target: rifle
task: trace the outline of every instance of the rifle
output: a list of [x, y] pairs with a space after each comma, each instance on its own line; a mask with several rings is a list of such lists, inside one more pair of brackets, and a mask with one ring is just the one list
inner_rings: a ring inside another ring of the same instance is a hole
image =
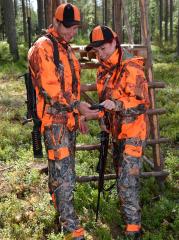
[[[96, 223], [98, 219], [98, 218], [100, 202], [100, 196], [102, 191], [103, 193], [104, 187], [104, 174], [107, 158], [108, 149], [109, 141], [109, 133], [105, 131], [101, 131], [100, 136], [100, 148], [99, 161], [97, 165], [96, 171], [99, 173], [98, 188], [98, 197], [97, 201], [96, 216]], [[94, 109], [104, 110], [104, 108], [102, 105], [98, 104], [94, 104], [89, 108], [93, 110]], [[107, 115], [107, 114], [108, 113], [104, 114]], [[106, 117], [107, 119], [107, 116]]]
[[30, 73], [26, 73], [24, 74], [26, 90], [27, 94], [27, 98], [26, 102], [27, 106], [27, 114], [23, 124], [25, 124], [28, 122], [34, 121], [33, 122], [33, 129], [31, 133], [32, 135], [32, 140], [34, 157], [37, 158], [42, 158], [43, 156], [41, 138], [41, 132], [40, 130], [41, 126], [41, 122], [37, 115], [36, 102], [36, 93], [32, 83], [31, 75]]
[[97, 201], [96, 216], [96, 223], [98, 219], [99, 208], [100, 202], [100, 195], [102, 191], [103, 193], [104, 187], [104, 174], [107, 158], [108, 149], [109, 141], [109, 133], [105, 132], [107, 131], [102, 131], [100, 134], [100, 149], [99, 162], [97, 168], [98, 173], [99, 172], [98, 189], [98, 197]]

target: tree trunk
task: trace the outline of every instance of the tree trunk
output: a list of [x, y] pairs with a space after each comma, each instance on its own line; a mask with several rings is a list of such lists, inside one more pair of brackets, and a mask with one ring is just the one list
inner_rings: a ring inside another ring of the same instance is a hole
[[165, 40], [167, 43], [168, 39], [168, 0], [166, 0], [165, 5]]
[[133, 44], [134, 42], [131, 28], [129, 22], [129, 18], [126, 10], [127, 8], [126, 9], [126, 4], [125, 0], [121, 0], [122, 8], [123, 9], [124, 21], [126, 25], [128, 38], [129, 43]]
[[37, 0], [37, 5], [38, 19], [38, 32], [40, 33], [43, 28], [45, 27], [44, 16], [44, 1], [42, 0]]
[[108, 25], [108, 10], [107, 12], [108, 6], [108, 2], [107, 1], [109, 0], [104, 0], [104, 25]]
[[105, 25], [105, 0], [102, 0], [102, 25]]
[[137, 23], [138, 17], [138, 8], [137, 10], [138, 5], [138, 1], [134, 1], [134, 42], [139, 43], [139, 30], [140, 32], [138, 21]]
[[53, 18], [55, 11], [57, 7], [57, 3], [56, 0], [52, 0], [52, 18]]
[[172, 45], [173, 43], [173, 0], [170, 0], [170, 41]]
[[112, 0], [111, 0], [108, 2], [107, 11], [107, 24], [109, 25], [110, 24], [111, 26], [112, 22], [111, 19], [112, 21]]
[[163, 0], [160, 0], [159, 5], [159, 26], [160, 38], [160, 42], [162, 45], [163, 37], [163, 31], [162, 27], [163, 15]]
[[52, 0], [52, 20], [53, 18], [53, 17], [57, 7], [65, 1], [62, 0]]
[[2, 2], [0, 2], [0, 27], [1, 39], [4, 40], [5, 36], [5, 28], [4, 19], [4, 15], [3, 11]]
[[114, 20], [113, 18], [114, 24], [113, 22], [115, 32], [117, 33], [120, 43], [121, 42], [123, 41], [122, 36], [122, 18], [121, 9], [122, 5], [121, 0], [113, 0], [113, 10]]
[[54, 15], [57, 7], [61, 4], [63, 3], [67, 3], [67, 1], [65, 0], [44, 0], [44, 4], [45, 20], [45, 26], [46, 28], [50, 25], [52, 24]]
[[178, 7], [178, 18], [177, 31], [177, 56], [179, 59], [179, 5]]
[[46, 29], [51, 23], [52, 25], [52, 1], [50, 0], [44, 0], [44, 4], [45, 16], [45, 25]]
[[9, 42], [10, 53], [12, 54], [14, 62], [15, 60], [16, 62], [19, 58], [18, 48], [16, 34], [15, 16], [14, 9], [14, 5], [12, 0], [2, 0], [2, 4], [4, 12], [5, 31], [6, 32], [7, 40], [8, 44]]
[[114, 21], [114, 1], [116, 0], [112, 0], [112, 29], [115, 30]]
[[17, 0], [14, 0], [14, 6], [15, 18], [17, 17]]
[[23, 28], [24, 36], [24, 40], [26, 43], [28, 38], [27, 33], [27, 26], [26, 21], [27, 23], [26, 9], [25, 2], [26, 1], [22, 0], [22, 8], [23, 22]]
[[94, 23], [95, 27], [97, 24], [97, 2], [98, 1], [94, 0], [94, 12], [95, 16], [94, 21], [95, 25]]

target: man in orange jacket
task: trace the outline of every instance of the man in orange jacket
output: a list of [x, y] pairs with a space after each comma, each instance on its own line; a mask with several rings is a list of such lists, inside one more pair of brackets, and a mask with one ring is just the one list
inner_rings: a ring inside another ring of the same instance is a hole
[[[80, 101], [80, 65], [74, 54], [69, 42], [76, 34], [80, 23], [80, 13], [78, 8], [74, 5], [68, 3], [62, 4], [57, 8], [53, 21], [53, 25], [47, 29], [46, 34], [38, 39], [29, 50], [28, 57], [30, 71], [37, 98], [37, 113], [38, 117], [41, 121], [41, 131], [43, 134], [48, 157], [49, 181], [49, 190], [56, 208], [60, 216], [59, 219], [64, 233], [67, 239], [80, 240], [84, 239], [84, 230], [80, 225], [73, 206], [73, 192], [75, 184], [75, 161], [74, 157], [75, 141], [75, 133], [79, 126], [82, 132], [86, 132], [87, 127], [84, 119], [85, 113], [96, 114], [96, 111], [89, 110], [89, 104]], [[56, 43], [58, 55], [58, 67], [54, 60], [54, 49], [53, 41]]]
[[141, 227], [141, 217], [139, 203], [139, 179], [141, 168], [141, 158], [143, 149], [147, 135], [147, 120], [145, 112], [149, 106], [148, 87], [144, 72], [144, 59], [140, 57], [134, 57], [121, 49], [116, 33], [112, 31], [109, 27], [103, 26], [97, 26], [92, 31], [90, 35], [90, 43], [86, 48], [87, 52], [92, 49], [95, 51], [100, 64], [97, 74], [97, 82], [96, 82], [99, 99], [100, 104], [105, 107], [104, 115], [100, 120], [102, 129], [110, 132], [112, 137], [113, 147], [113, 157], [115, 169], [117, 176], [117, 187], [126, 224], [126, 233], [127, 239], [140, 239]]

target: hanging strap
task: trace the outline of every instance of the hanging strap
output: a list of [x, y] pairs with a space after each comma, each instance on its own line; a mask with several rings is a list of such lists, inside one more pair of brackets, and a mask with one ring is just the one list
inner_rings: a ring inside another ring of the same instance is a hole
[[76, 97], [78, 94], [78, 82], [75, 70], [74, 63], [74, 62], [71, 56], [71, 53], [68, 47], [67, 51], [68, 59], [69, 59], [70, 67], [72, 74], [72, 89], [73, 95], [74, 93]]
[[57, 68], [58, 69], [60, 61], [59, 63], [59, 58], [58, 43], [57, 42], [51, 34], [46, 34], [45, 36], [49, 39], [50, 39], [53, 45], [53, 52], [54, 62]]
[[61, 86], [63, 93], [65, 90], [64, 74], [63, 64], [62, 66], [60, 59], [59, 61], [59, 59], [60, 55], [59, 57], [58, 44], [58, 43], [56, 39], [50, 34], [46, 34], [45, 36], [49, 39], [50, 39], [53, 45], [53, 52], [54, 64], [55, 64], [58, 71], [60, 72], [60, 71], [62, 72], [61, 77]]
[[[72, 92], [76, 97], [78, 94], [78, 83], [75, 70], [73, 59], [72, 59], [70, 51], [68, 45], [61, 43], [63, 47], [67, 52], [67, 54], [71, 71], [72, 73]], [[59, 59], [58, 43], [56, 39], [50, 34], [46, 34], [45, 36], [50, 39], [53, 45], [53, 50], [54, 62], [58, 70], [59, 68], [59, 70], [63, 69], [63, 65], [62, 65], [60, 60]], [[63, 91], [65, 91], [65, 85], [64, 76], [64, 72], [61, 81], [61, 86]]]

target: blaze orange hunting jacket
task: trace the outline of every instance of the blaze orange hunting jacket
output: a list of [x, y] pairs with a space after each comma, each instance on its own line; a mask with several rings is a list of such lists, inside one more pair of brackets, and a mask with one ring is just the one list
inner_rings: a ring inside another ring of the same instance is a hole
[[102, 102], [107, 99], [109, 99], [115, 102], [116, 107], [115, 111], [110, 111], [110, 130], [114, 139], [122, 140], [125, 141], [125, 146], [124, 153], [131, 156], [138, 157], [142, 156], [142, 148], [145, 142], [147, 135], [147, 123], [145, 111], [149, 106], [148, 85], [145, 77], [144, 70], [144, 59], [141, 57], [131, 57], [124, 60], [124, 55], [126, 54], [122, 53], [122, 60], [119, 61], [119, 52], [120, 51], [116, 50], [111, 57], [98, 68], [97, 79], [97, 89], [99, 96], [99, 101]]
[[50, 34], [58, 43], [59, 60], [60, 64], [58, 70], [54, 62], [54, 55], [53, 53], [54, 49], [52, 41], [44, 35], [37, 40], [30, 49], [28, 54], [28, 58], [30, 70], [37, 97], [37, 114], [41, 121], [42, 121], [41, 130], [43, 133], [44, 126], [49, 125], [53, 123], [62, 123], [66, 124], [69, 130], [74, 130], [75, 125], [78, 121], [78, 111], [76, 107], [79, 102], [80, 98], [80, 67], [79, 63], [72, 50], [69, 44], [68, 44], [58, 36], [53, 27], [52, 27], [47, 30], [47, 34]]

